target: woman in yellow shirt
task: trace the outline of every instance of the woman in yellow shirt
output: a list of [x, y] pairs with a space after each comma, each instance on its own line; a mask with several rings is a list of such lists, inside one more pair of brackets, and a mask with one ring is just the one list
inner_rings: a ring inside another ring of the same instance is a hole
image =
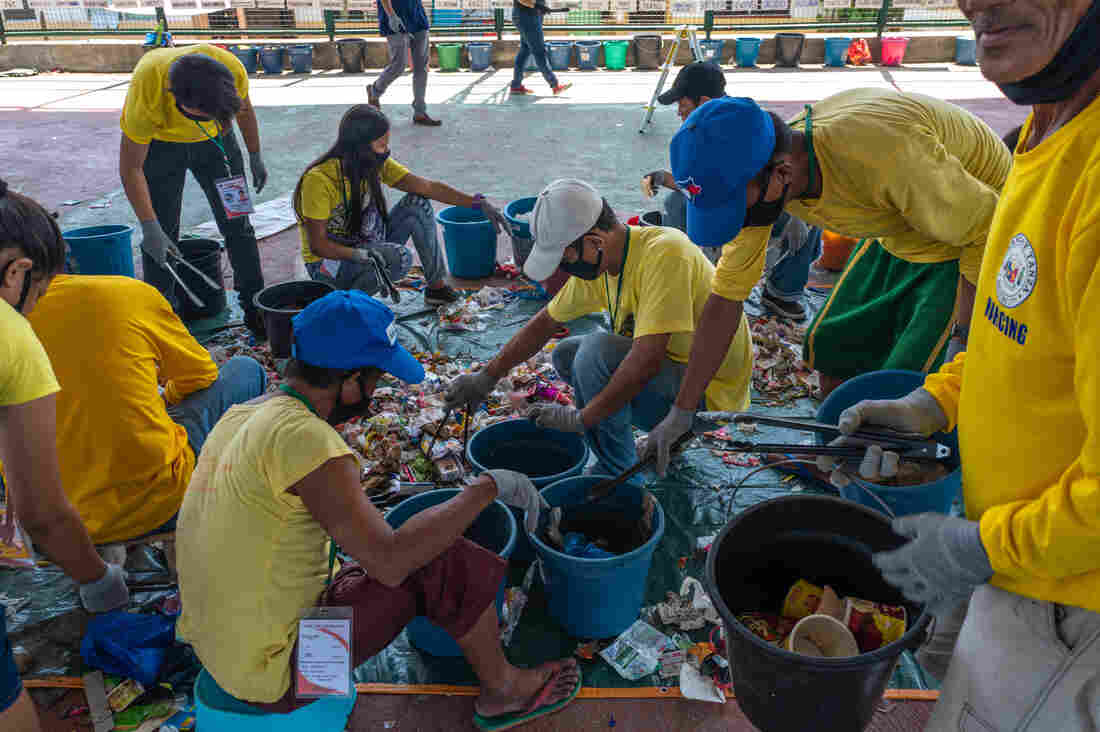
[[[372, 295], [384, 290], [389, 294], [390, 284], [404, 277], [413, 263], [406, 243], [411, 238], [420, 258], [427, 284], [424, 297], [429, 306], [454, 302], [458, 295], [445, 284], [446, 267], [439, 241], [430, 200], [482, 210], [499, 233], [507, 224], [500, 211], [480, 194], [470, 196], [445, 184], [416, 176], [390, 156], [388, 118], [371, 105], [356, 105], [347, 111], [341, 121], [336, 144], [307, 167], [294, 192], [293, 205], [299, 224], [303, 258], [311, 278], [345, 289], [358, 289]], [[385, 184], [408, 194], [391, 210], [387, 208], [381, 185]]]

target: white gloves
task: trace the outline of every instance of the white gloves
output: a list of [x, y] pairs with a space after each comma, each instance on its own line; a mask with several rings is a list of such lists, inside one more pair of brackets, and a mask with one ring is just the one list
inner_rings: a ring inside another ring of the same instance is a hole
[[528, 477], [518, 472], [500, 469], [486, 471], [497, 486], [498, 498], [507, 505], [525, 510], [525, 526], [529, 532], [533, 533], [538, 530], [540, 509], [549, 509], [549, 505]]

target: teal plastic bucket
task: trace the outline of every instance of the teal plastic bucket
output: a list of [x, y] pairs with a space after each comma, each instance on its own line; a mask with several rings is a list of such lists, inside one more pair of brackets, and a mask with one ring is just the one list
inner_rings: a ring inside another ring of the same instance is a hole
[[199, 674], [194, 686], [196, 728], [206, 732], [298, 732], [302, 730], [313, 730], [317, 732], [340, 732], [344, 730], [357, 700], [357, 696], [325, 697], [288, 714], [271, 714], [234, 697], [220, 687], [209, 673], [204, 668]]
[[259, 60], [259, 48], [248, 46], [232, 46], [229, 50], [240, 60], [245, 69], [248, 74], [252, 74], [257, 72]]
[[466, 46], [469, 58], [470, 71], [484, 71], [489, 68], [491, 61], [491, 55], [492, 45], [487, 42], [468, 42]]
[[545, 42], [551, 68], [558, 71], [568, 70], [570, 68], [573, 46], [573, 41], [555, 41]]
[[976, 65], [976, 39], [963, 36], [956, 37], [956, 38], [956, 63], [960, 65]]
[[601, 41], [582, 40], [575, 43], [577, 51], [578, 69], [583, 70], [596, 70], [598, 67], [599, 53], [601, 45]]
[[630, 41], [624, 40], [609, 40], [603, 42], [606, 69], [611, 70], [623, 70], [626, 66], [627, 52], [630, 45]]
[[134, 277], [134, 269], [132, 243], [133, 228], [126, 225], [105, 225], [70, 230], [63, 233], [63, 237], [75, 261], [78, 273], [86, 275], [120, 275]]
[[494, 272], [496, 261], [496, 231], [483, 212], [458, 206], [443, 209], [437, 214], [436, 219], [442, 227], [446, 254], [450, 272], [453, 276], [464, 279], [481, 279], [489, 276]]
[[[519, 219], [518, 215], [532, 212], [536, 199], [535, 197], [526, 197], [509, 202], [505, 207], [503, 213], [510, 226], [513, 251], [516, 265], [521, 271], [533, 247], [533, 241], [530, 228], [529, 218]], [[526, 538], [522, 537], [521, 541], [526, 542]]]
[[736, 37], [735, 52], [737, 66], [746, 68], [755, 67], [759, 53], [761, 42], [761, 38], [751, 37]]
[[[871, 483], [860, 478], [857, 472], [853, 472], [853, 482], [839, 491], [843, 497], [884, 514], [898, 516], [928, 512], [950, 513], [954, 503], [961, 500], [961, 472], [957, 457], [958, 449], [957, 432], [938, 433], [932, 438], [950, 447], [954, 457], [949, 466], [953, 471], [942, 479], [925, 484], [910, 486], [885, 486]], [[825, 399], [817, 413], [817, 421], [837, 425], [841, 411], [865, 399], [895, 399], [903, 397], [924, 384], [925, 375], [918, 372], [903, 370], [884, 370], [863, 374], [847, 381], [838, 387]]]
[[[547, 545], [534, 533], [528, 533], [541, 563], [548, 599], [549, 614], [572, 636], [578, 638], [607, 638], [619, 635], [638, 619], [644, 596], [653, 554], [664, 533], [666, 517], [659, 502], [654, 513], [652, 535], [643, 545], [628, 553], [608, 558], [582, 558], [565, 554]], [[592, 475], [566, 478], [548, 486], [540, 492], [551, 507], [563, 507], [565, 519], [586, 519], [610, 525], [622, 516], [637, 513], [641, 495], [640, 489], [628, 483], [606, 499], [592, 503], [585, 503], [590, 488], [609, 477]]]
[[825, 65], [832, 67], [845, 67], [847, 60], [847, 55], [850, 42], [850, 38], [825, 38]]
[[[511, 556], [515, 547], [518, 533], [517, 523], [513, 514], [501, 501], [495, 500], [473, 522], [463, 536], [507, 560]], [[417, 649], [434, 656], [447, 657], [461, 656], [462, 652], [455, 641], [447, 632], [424, 617], [419, 615], [405, 628], [410, 641]], [[396, 530], [415, 514], [449, 500], [460, 493], [460, 489], [439, 489], [415, 495], [401, 502], [386, 515], [387, 522]], [[498, 614], [502, 608], [507, 579], [501, 581], [496, 602]]]
[[309, 44], [298, 44], [288, 47], [287, 51], [293, 72], [298, 74], [309, 73], [312, 71], [313, 58], [313, 46]]
[[[541, 489], [563, 479], [581, 474], [588, 460], [589, 451], [582, 435], [541, 428], [528, 419], [513, 419], [503, 421], [480, 430], [471, 438], [467, 447], [467, 458], [477, 474], [493, 469], [506, 469], [520, 472], [528, 476], [536, 487]], [[536, 556], [525, 531], [521, 530], [512, 556], [517, 561], [531, 561]], [[520, 510], [513, 507], [512, 511], [522, 530], [525, 515]]]
[[266, 46], [260, 49], [260, 61], [265, 74], [282, 74], [284, 67], [286, 49], [281, 46]]
[[717, 64], [721, 64], [724, 48], [725, 39], [717, 39], [705, 40], [699, 42], [704, 61], [709, 61]]

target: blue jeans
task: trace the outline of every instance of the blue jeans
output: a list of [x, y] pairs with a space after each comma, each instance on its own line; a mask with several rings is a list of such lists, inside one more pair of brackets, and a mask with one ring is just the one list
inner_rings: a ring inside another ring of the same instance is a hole
[[[659, 372], [634, 399], [617, 412], [607, 417], [593, 429], [586, 431], [584, 438], [599, 460], [593, 473], [617, 476], [636, 463], [637, 459], [632, 430], [632, 425], [648, 432], [666, 416], [678, 393], [687, 365], [675, 362], [666, 357]], [[561, 378], [574, 386], [578, 408], [582, 408], [596, 397], [609, 383], [615, 371], [631, 350], [634, 339], [606, 332], [598, 332], [562, 339], [552, 353], [553, 366]], [[699, 408], [705, 410], [705, 396]]]
[[235, 356], [221, 366], [217, 380], [208, 387], [187, 396], [179, 403], [168, 408], [169, 417], [187, 431], [189, 443], [196, 456], [200, 453], [208, 435], [222, 415], [232, 406], [248, 401], [263, 394], [267, 385], [266, 371], [258, 362], [248, 356]]
[[558, 87], [558, 80], [550, 67], [545, 45], [542, 14], [535, 10], [513, 7], [512, 21], [521, 35], [521, 44], [514, 63], [514, 74], [511, 88], [516, 89], [523, 85], [524, 72], [529, 56], [533, 55], [538, 69], [552, 89]]
[[0, 603], [0, 713], [4, 712], [13, 705], [22, 692], [23, 688], [15, 663], [12, 648], [8, 636], [6, 624], [6, 609], [4, 604]]

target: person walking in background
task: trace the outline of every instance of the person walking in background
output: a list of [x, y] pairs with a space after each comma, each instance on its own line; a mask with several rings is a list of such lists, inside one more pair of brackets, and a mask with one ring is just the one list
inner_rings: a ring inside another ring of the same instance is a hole
[[543, 0], [513, 0], [513, 22], [520, 34], [521, 40], [520, 48], [515, 58], [513, 79], [510, 89], [511, 95], [525, 95], [534, 93], [523, 85], [524, 71], [529, 57], [533, 55], [537, 66], [556, 96], [571, 87], [571, 83], [561, 84], [549, 66], [543, 31], [543, 16], [552, 11]]
[[442, 122], [427, 115], [425, 100], [430, 52], [429, 43], [429, 22], [421, 0], [378, 0], [378, 13], [380, 32], [387, 40], [390, 57], [389, 63], [378, 78], [367, 86], [368, 103], [379, 109], [381, 97], [393, 81], [404, 72], [407, 54], [411, 53], [413, 72], [413, 123], [426, 126], [440, 126]]

